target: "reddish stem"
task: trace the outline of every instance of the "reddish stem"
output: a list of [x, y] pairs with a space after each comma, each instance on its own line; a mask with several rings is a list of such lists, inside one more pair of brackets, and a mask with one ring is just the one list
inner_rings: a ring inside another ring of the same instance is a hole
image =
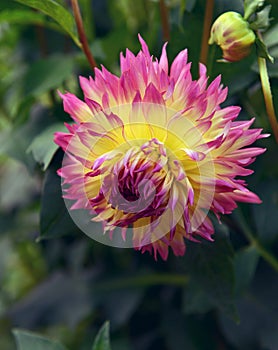
[[160, 11], [163, 36], [163, 40], [165, 41], [169, 41], [170, 39], [170, 30], [168, 13], [168, 9], [164, 1], [165, 0], [160, 0]]
[[83, 23], [82, 19], [78, 2], [78, 0], [71, 0], [72, 7], [77, 28], [79, 37], [82, 47], [82, 49], [93, 71], [97, 65], [95, 60], [90, 50], [85, 32]]
[[204, 22], [202, 40], [200, 57], [200, 61], [204, 64], [208, 63], [207, 62], [208, 52], [208, 46], [209, 48], [208, 42], [210, 34], [210, 30], [213, 16], [214, 0], [207, 0], [206, 3], [206, 7], [205, 11]]

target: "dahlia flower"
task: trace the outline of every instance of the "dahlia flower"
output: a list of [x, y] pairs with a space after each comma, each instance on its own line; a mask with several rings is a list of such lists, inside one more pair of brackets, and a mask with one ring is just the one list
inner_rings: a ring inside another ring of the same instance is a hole
[[[64, 198], [71, 202], [70, 213], [80, 209], [87, 213], [90, 221], [101, 223], [101, 230], [87, 233], [95, 238], [106, 236], [117, 245], [129, 241], [135, 249], [153, 254], [155, 258], [159, 255], [166, 261], [170, 246], [177, 257], [185, 253], [185, 239], [197, 242], [204, 239], [212, 242], [214, 229], [207, 212], [213, 212], [219, 220], [221, 214], [230, 214], [237, 206], [236, 202], [260, 203], [260, 199], [246, 188], [246, 182], [238, 177], [250, 175], [252, 170], [245, 168], [266, 149], [248, 146], [263, 136], [260, 129], [249, 129], [254, 120], [235, 121], [241, 109], [236, 106], [221, 108], [220, 104], [226, 99], [227, 91], [221, 84], [219, 76], [209, 84], [205, 66], [200, 63], [198, 80], [193, 80], [190, 72], [191, 64], [187, 60], [187, 50], [180, 51], [169, 69], [165, 43], [159, 60], [151, 56], [144, 40], [139, 36], [142, 49], [136, 56], [128, 50], [120, 56], [121, 76], [115, 76], [103, 67], [95, 70], [95, 78], [80, 77], [80, 84], [84, 94], [84, 102], [71, 93], [61, 94], [65, 110], [74, 120], [73, 124], [66, 124], [68, 133], [55, 133], [55, 141], [65, 152], [63, 167], [57, 172], [63, 178]], [[82, 219], [77, 216], [78, 226]]]
[[221, 47], [223, 54], [223, 59], [226, 61], [234, 62], [242, 59], [249, 55], [252, 46], [255, 42], [256, 37], [253, 30], [249, 28], [249, 23], [237, 12], [230, 11], [224, 13], [217, 18], [213, 24], [211, 29], [211, 33], [209, 41], [209, 45], [215, 43]]

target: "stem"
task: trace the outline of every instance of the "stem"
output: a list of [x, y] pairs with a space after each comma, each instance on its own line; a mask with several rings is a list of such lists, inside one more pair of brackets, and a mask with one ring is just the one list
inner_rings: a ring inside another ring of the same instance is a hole
[[278, 125], [275, 113], [273, 102], [272, 94], [269, 80], [265, 58], [259, 57], [258, 58], [258, 63], [261, 81], [262, 89], [264, 97], [266, 108], [266, 109], [271, 127], [276, 141], [278, 144]]
[[90, 50], [85, 32], [83, 23], [82, 19], [78, 2], [78, 0], [71, 0], [72, 7], [77, 28], [79, 37], [82, 47], [82, 49], [93, 71], [97, 65], [95, 60]]
[[201, 49], [200, 57], [200, 61], [204, 64], [206, 64], [208, 55], [208, 42], [210, 34], [210, 29], [212, 21], [213, 16], [214, 0], [207, 0], [206, 2], [206, 6], [204, 20], [203, 31]]
[[160, 0], [159, 5], [160, 3], [160, 11], [163, 36], [163, 40], [165, 41], [169, 41], [170, 39], [170, 29], [169, 24], [168, 9], [164, 1], [165, 0]]
[[162, 274], [149, 274], [145, 275], [133, 277], [121, 278], [113, 280], [110, 280], [106, 282], [102, 282], [95, 285], [95, 290], [102, 291], [106, 291], [125, 288], [130, 288], [146, 287], [160, 285], [169, 285], [181, 287], [185, 286], [188, 282], [188, 277], [184, 275]]
[[36, 25], [35, 28], [37, 39], [39, 45], [39, 49], [41, 57], [46, 58], [48, 54], [48, 49], [47, 40], [45, 35], [44, 28], [40, 25]]
[[239, 208], [236, 210], [238, 217], [239, 221], [241, 224], [241, 228], [243, 233], [252, 246], [256, 249], [260, 256], [272, 266], [274, 270], [278, 271], [278, 261], [275, 257], [275, 256], [270, 253], [259, 241], [253, 234], [246, 222]]

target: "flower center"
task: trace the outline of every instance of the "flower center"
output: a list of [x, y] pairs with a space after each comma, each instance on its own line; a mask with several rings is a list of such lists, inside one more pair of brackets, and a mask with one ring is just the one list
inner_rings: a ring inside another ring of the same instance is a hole
[[[158, 202], [166, 204], [167, 200], [166, 193], [161, 191], [167, 172], [167, 160], [166, 153], [162, 145], [155, 138], [143, 144], [141, 147], [133, 147], [119, 160], [111, 167], [111, 171], [105, 176], [103, 183], [102, 190], [105, 197], [112, 208], [120, 210], [124, 212], [142, 216], [150, 216], [158, 213]], [[161, 198], [163, 192], [163, 201]]]
[[139, 200], [140, 196], [138, 189], [134, 188], [131, 188], [127, 185], [129, 184], [124, 184], [121, 187], [119, 183], [119, 191], [123, 198], [130, 202], [133, 202]]
[[[96, 176], [101, 175], [101, 183], [98, 195], [90, 199], [91, 206], [97, 215], [96, 221], [105, 220], [107, 230], [117, 227], [127, 227], [143, 218], [142, 224], [143, 226], [146, 219], [153, 223], [150, 233], [160, 221], [158, 218], [164, 218], [163, 226], [168, 233], [175, 225], [183, 214], [188, 199], [190, 205], [192, 205], [194, 195], [192, 191], [188, 186], [186, 175], [181, 165], [170, 151], [165, 149], [164, 145], [154, 137], [140, 146], [127, 144], [121, 146], [120, 150], [116, 151], [112, 154], [106, 153], [96, 160], [93, 167], [94, 171], [88, 176]], [[160, 229], [155, 235], [160, 235]]]

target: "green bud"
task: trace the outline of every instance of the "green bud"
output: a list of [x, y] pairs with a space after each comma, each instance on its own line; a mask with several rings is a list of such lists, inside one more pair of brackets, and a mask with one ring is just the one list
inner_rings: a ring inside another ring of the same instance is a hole
[[217, 18], [212, 26], [210, 35], [209, 44], [215, 43], [221, 47], [223, 54], [223, 60], [233, 62], [238, 61], [249, 55], [251, 47], [254, 43], [256, 38], [255, 33], [249, 28], [249, 24], [239, 13], [230, 11], [232, 12], [227, 12], [221, 15]]

